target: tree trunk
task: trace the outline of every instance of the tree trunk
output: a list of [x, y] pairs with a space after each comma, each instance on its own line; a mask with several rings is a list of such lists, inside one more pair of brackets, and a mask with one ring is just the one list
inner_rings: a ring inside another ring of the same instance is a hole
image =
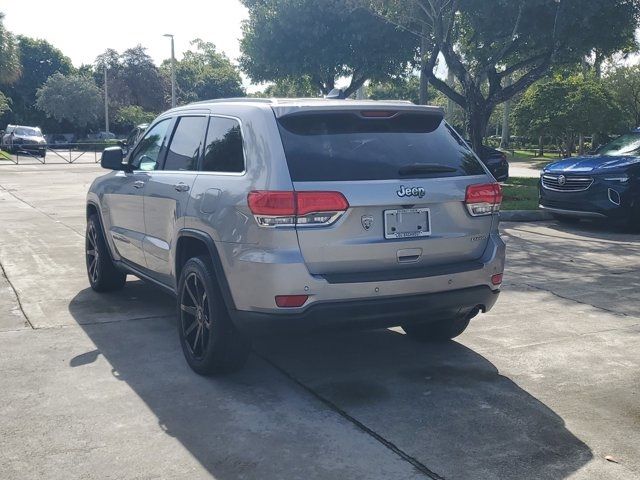
[[[501, 148], [506, 149], [509, 147], [510, 141], [510, 114], [511, 100], [507, 100], [509, 101], [504, 102], [504, 106], [502, 126], [502, 134], [500, 146]], [[512, 84], [512, 80], [510, 76], [508, 76], [505, 82], [507, 87]]]
[[584, 150], [585, 141], [584, 134], [580, 133], [579, 136], [579, 143], [578, 154], [580, 155], [584, 155], [585, 148]]
[[543, 135], [540, 135], [538, 141], [539, 141], [538, 146], [538, 157], [543, 157], [544, 155], [544, 139]]
[[419, 105], [426, 105], [429, 99], [428, 94], [429, 77], [426, 72], [429, 59], [430, 49], [426, 29], [426, 27], [423, 27], [423, 34], [421, 38], [421, 42], [420, 55], [421, 59], [420, 78]]
[[[447, 105], [447, 114], [450, 121], [452, 117], [454, 112], [454, 110], [456, 105], [454, 101], [448, 98]], [[455, 76], [453, 71], [449, 67], [447, 75], [447, 83], [451, 88], [455, 88]]]
[[487, 128], [491, 113], [491, 109], [487, 107], [486, 103], [481, 99], [475, 99], [476, 101], [469, 103], [469, 108], [467, 109], [468, 119], [468, 130], [473, 149], [478, 154], [480, 153], [484, 138], [486, 134]]

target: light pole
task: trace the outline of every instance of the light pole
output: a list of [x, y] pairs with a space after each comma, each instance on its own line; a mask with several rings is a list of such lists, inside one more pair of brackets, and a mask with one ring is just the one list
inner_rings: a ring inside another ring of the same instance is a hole
[[169, 37], [171, 40], [171, 104], [172, 108], [176, 107], [175, 83], [175, 59], [174, 40], [174, 36], [171, 34], [164, 34], [165, 37]]
[[109, 132], [109, 117], [108, 100], [108, 96], [107, 73], [107, 65], [105, 62], [104, 69], [104, 85], [105, 103], [104, 107], [105, 111], [105, 132]]

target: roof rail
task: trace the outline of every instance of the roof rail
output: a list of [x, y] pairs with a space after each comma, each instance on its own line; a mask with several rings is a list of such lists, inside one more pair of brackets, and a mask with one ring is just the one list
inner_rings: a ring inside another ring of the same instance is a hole
[[223, 98], [199, 101], [190, 103], [189, 105], [205, 104], [212, 103], [256, 103], [271, 104], [275, 103], [275, 100], [271, 98], [247, 97], [234, 97], [232, 98]]

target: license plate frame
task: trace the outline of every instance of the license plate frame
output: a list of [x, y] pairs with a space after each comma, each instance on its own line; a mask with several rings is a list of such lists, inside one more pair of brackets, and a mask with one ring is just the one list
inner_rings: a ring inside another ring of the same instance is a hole
[[[385, 239], [406, 239], [427, 237], [432, 234], [431, 221], [431, 212], [429, 208], [412, 208], [408, 209], [392, 209], [383, 211], [384, 219], [384, 233]], [[410, 214], [409, 223], [402, 228], [401, 224], [406, 223], [407, 218], [402, 218]], [[409, 229], [414, 224], [416, 225], [414, 229]], [[424, 216], [424, 221], [419, 217]], [[418, 228], [419, 225], [423, 228]]]

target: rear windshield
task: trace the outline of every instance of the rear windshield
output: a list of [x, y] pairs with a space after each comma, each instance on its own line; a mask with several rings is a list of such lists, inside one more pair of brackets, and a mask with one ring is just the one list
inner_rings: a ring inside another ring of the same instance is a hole
[[333, 113], [294, 115], [279, 119], [279, 128], [292, 181], [333, 181], [378, 180], [476, 175], [486, 173], [473, 154], [465, 145], [461, 138], [438, 116], [410, 113], [396, 115], [392, 118], [364, 118], [355, 113]]

